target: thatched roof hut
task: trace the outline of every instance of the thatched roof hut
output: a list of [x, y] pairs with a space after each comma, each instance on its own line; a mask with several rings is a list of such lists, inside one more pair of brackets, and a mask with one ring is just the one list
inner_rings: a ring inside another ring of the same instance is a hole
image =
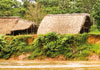
[[90, 15], [86, 13], [79, 13], [81, 14], [77, 13], [73, 13], [75, 14], [58, 14], [54, 15], [50, 14], [44, 17], [44, 18], [41, 23], [37, 33], [40, 34], [44, 34], [48, 32], [56, 32], [62, 34], [74, 34], [86, 32], [89, 32], [89, 29], [92, 24], [90, 20]]
[[18, 17], [0, 17], [0, 33], [2, 34], [9, 35], [13, 35], [11, 34], [15, 35], [25, 33], [29, 33], [36, 32], [37, 28], [37, 25], [33, 22], [29, 22], [31, 21], [24, 20]]

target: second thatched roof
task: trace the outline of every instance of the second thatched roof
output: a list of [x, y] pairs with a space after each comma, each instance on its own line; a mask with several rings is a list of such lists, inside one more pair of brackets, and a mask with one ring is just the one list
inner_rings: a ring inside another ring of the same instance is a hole
[[36, 24], [33, 23], [33, 22], [21, 19], [17, 22], [17, 23], [13, 29], [12, 27], [12, 31], [23, 30], [30, 28], [31, 26], [35, 26]]
[[24, 20], [19, 17], [0, 17], [0, 34], [6, 34], [4, 35], [9, 34], [11, 34], [12, 31], [23, 30], [30, 28], [32, 26], [38, 26], [33, 22], [29, 22], [31, 21]]
[[[86, 21], [87, 23], [87, 18], [90, 18], [90, 15], [86, 13], [80, 13], [82, 14], [76, 13], [72, 14], [62, 14], [52, 15], [52, 14], [45, 16], [41, 23], [37, 33], [40, 34], [44, 34], [50, 32], [56, 32], [62, 34], [75, 34], [80, 33], [81, 30], [85, 23]], [[86, 26], [88, 24], [92, 24], [90, 22], [90, 19], [87, 24], [86, 22]]]

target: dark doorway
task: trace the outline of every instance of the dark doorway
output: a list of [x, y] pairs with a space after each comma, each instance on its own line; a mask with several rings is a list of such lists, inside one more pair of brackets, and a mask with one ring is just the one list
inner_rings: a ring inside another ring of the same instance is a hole
[[89, 30], [92, 24], [91, 20], [90, 22], [90, 17], [88, 16], [87, 15], [86, 20], [83, 26], [82, 27], [81, 31], [79, 32], [82, 33], [86, 32], [87, 33], [91, 31]]
[[36, 34], [37, 30], [37, 27], [36, 26], [31, 26], [30, 28], [23, 30], [19, 30], [13, 31], [12, 30], [11, 35], [17, 35], [30, 34]]

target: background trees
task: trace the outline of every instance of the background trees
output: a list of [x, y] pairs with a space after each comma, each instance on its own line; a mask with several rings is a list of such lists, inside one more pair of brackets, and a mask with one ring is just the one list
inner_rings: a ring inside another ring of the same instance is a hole
[[25, 15], [25, 19], [35, 22], [38, 26], [39, 24], [45, 15], [46, 15], [43, 11], [41, 7], [41, 5], [37, 4], [29, 4], [26, 11]]
[[94, 4], [95, 4], [97, 0], [36, 0], [36, 2], [42, 5], [43, 5], [43, 9], [44, 9], [46, 13], [58, 14], [59, 13], [63, 14], [66, 13], [79, 13], [83, 12], [90, 13], [92, 9]]
[[93, 9], [92, 13], [92, 17], [93, 17], [96, 25], [98, 25], [99, 30], [100, 28], [100, 0], [98, 0], [94, 6]]
[[94, 24], [91, 28], [91, 32], [97, 32], [95, 33], [100, 32], [100, 0], [97, 0], [96, 4], [93, 6], [93, 9], [91, 15], [93, 19]]
[[68, 12], [68, 10], [67, 10], [69, 7], [68, 8], [69, 4], [69, 0], [36, 0], [36, 2], [40, 4], [41, 6], [42, 4], [42, 7], [45, 13], [50, 14], [56, 14], [61, 13], [59, 14], [63, 13], [63, 14]]
[[97, 17], [100, 17], [99, 12], [100, 12], [99, 9], [100, 7], [99, 6], [100, 0], [35, 0], [35, 3], [33, 2], [34, 0], [22, 0], [22, 3], [17, 1], [18, 0], [0, 0], [0, 16], [20, 16], [25, 19], [36, 22], [39, 26], [39, 24], [43, 18], [46, 14], [59, 14], [74, 13], [88, 13], [92, 14], [93, 18], [95, 19], [95, 23], [99, 25], [98, 23], [100, 23], [100, 19]]
[[21, 3], [16, 0], [0, 0], [0, 16], [14, 16], [19, 15], [20, 17], [20, 8], [19, 8], [21, 4], [19, 4]]

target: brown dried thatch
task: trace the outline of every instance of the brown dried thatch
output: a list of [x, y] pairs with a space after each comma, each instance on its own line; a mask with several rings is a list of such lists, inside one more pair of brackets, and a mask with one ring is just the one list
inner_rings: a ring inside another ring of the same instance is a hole
[[[17, 30], [20, 34], [20, 31], [26, 30], [31, 29], [30, 31], [33, 32], [31, 31], [37, 30], [33, 28], [35, 27], [36, 29], [36, 24], [32, 22], [30, 22], [26, 20], [24, 20], [18, 17], [0, 17], [0, 33], [3, 34], [12, 34], [16, 33]], [[26, 31], [24, 31], [24, 32], [25, 32]], [[17, 34], [18, 34], [18, 33], [17, 32]]]
[[20, 19], [16, 25], [12, 30], [12, 31], [23, 30], [30, 28], [33, 24], [33, 26], [36, 25], [32, 22], [30, 22], [26, 20]]
[[40, 25], [40, 26], [37, 33], [40, 34], [44, 34], [48, 32], [55, 32], [63, 34], [74, 34], [86, 32], [89, 32], [89, 29], [92, 24], [90, 20], [90, 15], [86, 13], [80, 13], [82, 14], [76, 13], [78, 14], [75, 13], [73, 14], [62, 14], [52, 15], [48, 15], [45, 17], [44, 18]]

